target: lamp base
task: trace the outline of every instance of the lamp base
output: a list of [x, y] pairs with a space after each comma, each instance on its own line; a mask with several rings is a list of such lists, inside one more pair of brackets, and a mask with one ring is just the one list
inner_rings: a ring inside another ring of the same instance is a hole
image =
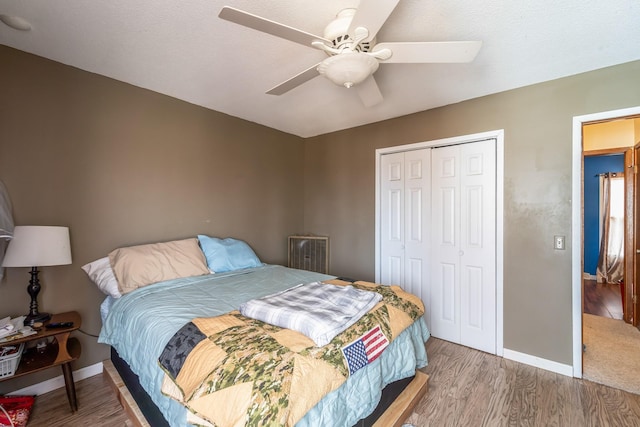
[[38, 277], [38, 272], [37, 267], [33, 266], [30, 272], [31, 278], [27, 290], [31, 298], [30, 307], [30, 311], [24, 320], [24, 324], [32, 327], [34, 323], [39, 322], [43, 323], [51, 318], [51, 315], [48, 313], [40, 313], [38, 310], [37, 296], [41, 288]]
[[25, 319], [24, 321], [24, 325], [29, 326], [33, 326], [35, 322], [36, 323], [39, 322], [43, 323], [47, 321], [52, 317], [49, 313], [37, 313], [35, 314], [28, 314]]

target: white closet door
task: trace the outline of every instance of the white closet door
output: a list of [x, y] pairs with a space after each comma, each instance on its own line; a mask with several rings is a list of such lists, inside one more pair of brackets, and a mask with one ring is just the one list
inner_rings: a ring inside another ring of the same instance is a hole
[[430, 324], [429, 314], [430, 296], [429, 288], [430, 272], [430, 248], [431, 244], [430, 231], [431, 214], [430, 209], [431, 181], [431, 149], [426, 149], [405, 152], [405, 225], [404, 229], [405, 263], [403, 289], [420, 297], [425, 305], [425, 321]]
[[462, 163], [461, 180], [461, 247], [462, 255], [460, 260], [461, 278], [461, 340], [464, 345], [494, 354], [496, 350], [496, 179], [496, 159], [495, 140], [460, 145]]
[[402, 285], [404, 277], [404, 171], [404, 153], [394, 153], [381, 156], [381, 210], [381, 216], [380, 221], [381, 233], [381, 283], [389, 285], [393, 284]]
[[459, 157], [460, 145], [434, 149], [432, 155], [432, 242], [431, 307], [431, 332], [434, 337], [460, 344], [460, 300], [459, 296], [460, 281], [459, 260], [460, 256], [459, 231], [460, 226]]
[[434, 336], [495, 354], [496, 344], [496, 331], [495, 208], [496, 181], [495, 170], [495, 140], [478, 142], [434, 149], [432, 156], [432, 187], [433, 193], [432, 216], [432, 261], [431, 330]]
[[[428, 308], [429, 304], [428, 285], [429, 275], [429, 248], [431, 243], [429, 234], [430, 216], [429, 200], [430, 196], [430, 148], [383, 155], [381, 161], [381, 284], [398, 284], [404, 289], [419, 296]], [[424, 318], [429, 323], [428, 315]]]

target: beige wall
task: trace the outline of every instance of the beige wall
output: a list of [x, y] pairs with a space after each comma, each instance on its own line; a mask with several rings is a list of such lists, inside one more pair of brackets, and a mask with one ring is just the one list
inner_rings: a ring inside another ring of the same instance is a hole
[[[247, 240], [264, 262], [286, 263], [286, 236], [302, 229], [303, 144], [300, 138], [202, 108], [165, 96], [0, 46], [0, 79], [3, 87], [0, 99], [0, 178], [8, 187], [14, 206], [14, 217], [16, 225], [62, 225], [70, 227], [73, 265], [41, 268], [42, 290], [39, 298], [41, 311], [55, 312], [77, 310], [83, 317], [82, 330], [96, 335], [100, 331], [99, 305], [104, 297], [88, 280], [80, 267], [120, 246], [182, 238], [202, 233], [223, 237], [232, 236]], [[28, 313], [28, 269], [11, 268], [0, 285], [0, 316]], [[83, 345], [82, 358], [74, 364], [74, 370], [108, 358], [108, 348], [89, 336], [77, 334]], [[0, 393], [62, 374], [58, 368], [35, 375], [0, 383]]]
[[[104, 297], [89, 282], [79, 267], [119, 246], [180, 238], [200, 233], [246, 238], [265, 262], [286, 263], [286, 235], [302, 231], [331, 236], [331, 273], [369, 280], [374, 280], [374, 193], [375, 149], [385, 147], [505, 128], [505, 225], [504, 248], [505, 348], [571, 365], [571, 136], [573, 116], [640, 105], [640, 62], [630, 63], [305, 140], [125, 84], [0, 46], [0, 77], [4, 87], [0, 103], [0, 176], [12, 195], [16, 224], [68, 225], [71, 229], [74, 265], [43, 269], [40, 303], [42, 311], [79, 310], [84, 318], [83, 330], [97, 335], [100, 325], [98, 306]], [[28, 311], [27, 269], [10, 269], [0, 285], [0, 315], [17, 315]], [[79, 334], [84, 352], [75, 369], [106, 359], [107, 347], [95, 343], [95, 338]], [[0, 393], [60, 374], [54, 368], [41, 374], [0, 383]], [[567, 251], [552, 251], [553, 235], [567, 235]]]
[[[305, 231], [331, 236], [331, 273], [373, 281], [375, 272], [375, 150], [379, 148], [501, 129], [505, 129], [504, 240], [504, 348], [565, 364], [572, 365], [571, 268], [571, 180], [572, 120], [574, 116], [640, 105], [640, 61], [626, 64], [485, 97], [370, 125], [308, 139], [305, 148]], [[553, 250], [553, 235], [566, 235], [567, 248], [563, 251]]]

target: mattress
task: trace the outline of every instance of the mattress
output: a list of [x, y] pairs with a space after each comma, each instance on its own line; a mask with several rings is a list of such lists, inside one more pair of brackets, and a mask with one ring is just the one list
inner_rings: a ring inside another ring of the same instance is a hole
[[[274, 265], [264, 266], [225, 273], [178, 279], [159, 283], [139, 289], [119, 299], [107, 298], [100, 309], [104, 317], [99, 342], [112, 346], [138, 376], [141, 384], [171, 426], [186, 426], [186, 409], [160, 392], [163, 372], [158, 365], [157, 360], [165, 345], [177, 330], [195, 317], [210, 317], [236, 310], [243, 302], [278, 292], [298, 284], [334, 278], [326, 275]], [[336, 425], [350, 426], [373, 411], [380, 398], [380, 390], [391, 382], [414, 375], [415, 369], [426, 365], [427, 359], [424, 343], [430, 336], [423, 319], [418, 320], [397, 337], [375, 362], [357, 372], [341, 387], [323, 398], [297, 425], [301, 426]]]

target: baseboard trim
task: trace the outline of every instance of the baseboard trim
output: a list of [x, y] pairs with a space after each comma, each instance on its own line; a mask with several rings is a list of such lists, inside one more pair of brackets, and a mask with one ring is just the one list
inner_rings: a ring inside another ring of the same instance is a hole
[[[9, 395], [39, 395], [47, 393], [63, 387], [65, 387], [64, 378], [61, 374], [60, 376], [17, 390], [7, 393]], [[103, 373], [103, 363], [100, 362], [95, 364], [73, 371], [73, 377], [75, 382]]]
[[505, 348], [503, 355], [504, 358], [539, 368], [566, 376], [573, 377], [573, 366], [545, 359], [535, 356], [511, 350]]

